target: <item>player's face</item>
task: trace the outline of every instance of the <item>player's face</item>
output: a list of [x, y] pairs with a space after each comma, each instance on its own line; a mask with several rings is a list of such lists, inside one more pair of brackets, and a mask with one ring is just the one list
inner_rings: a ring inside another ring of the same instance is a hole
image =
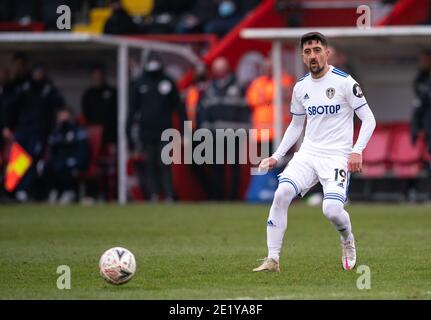
[[329, 55], [329, 51], [327, 47], [323, 46], [318, 40], [312, 40], [304, 43], [302, 52], [303, 54], [303, 60], [306, 65], [311, 73], [316, 75], [322, 72], [326, 66]]

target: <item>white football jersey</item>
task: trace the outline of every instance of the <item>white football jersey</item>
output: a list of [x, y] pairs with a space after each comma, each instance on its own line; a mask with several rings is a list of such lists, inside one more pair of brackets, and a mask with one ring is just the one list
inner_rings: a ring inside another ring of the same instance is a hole
[[367, 102], [358, 83], [349, 75], [342, 71], [330, 65], [329, 71], [321, 78], [315, 79], [308, 73], [297, 82], [293, 91], [291, 107], [291, 113], [295, 115], [307, 117], [305, 135], [301, 147], [302, 150], [317, 156], [321, 154], [347, 156], [352, 152], [353, 136], [353, 126], [354, 112], [360, 108], [366, 106]]

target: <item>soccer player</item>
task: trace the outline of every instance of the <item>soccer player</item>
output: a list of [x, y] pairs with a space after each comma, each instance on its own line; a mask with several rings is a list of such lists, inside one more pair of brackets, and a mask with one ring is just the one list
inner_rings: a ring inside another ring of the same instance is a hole
[[[304, 139], [300, 147], [279, 177], [279, 184], [274, 196], [267, 223], [267, 237], [268, 255], [260, 266], [252, 270], [280, 272], [279, 259], [284, 234], [287, 228], [288, 209], [291, 202], [298, 195], [302, 196], [319, 181], [322, 185], [324, 193], [323, 212], [340, 235], [342, 251], [342, 267], [346, 270], [352, 270], [356, 263], [356, 247], [349, 215], [344, 208], [349, 184], [350, 173], [362, 171], [362, 152], [371, 137], [376, 124], [374, 116], [368, 105], [359, 85], [351, 76], [327, 63], [329, 53], [328, 42], [325, 36], [317, 32], [311, 32], [302, 36], [300, 43], [304, 62], [310, 72], [298, 80], [293, 90], [291, 106], [292, 121], [285, 133], [280, 145], [272, 156], [262, 160], [259, 166], [260, 170], [272, 169], [296, 142], [301, 135], [305, 121], [307, 121]], [[353, 121], [355, 112], [361, 121], [361, 126], [358, 138], [353, 148]]]

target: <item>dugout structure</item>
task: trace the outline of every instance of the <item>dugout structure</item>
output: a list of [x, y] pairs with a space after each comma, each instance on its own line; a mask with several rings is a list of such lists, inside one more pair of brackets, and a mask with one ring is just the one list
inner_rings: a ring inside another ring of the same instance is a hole
[[118, 92], [118, 202], [122, 204], [127, 203], [127, 167], [128, 153], [126, 133], [126, 123], [128, 108], [129, 77], [128, 72], [129, 53], [133, 50], [143, 52], [154, 51], [164, 54], [168, 54], [185, 63], [191, 68], [202, 68], [203, 64], [199, 56], [188, 46], [177, 44], [166, 43], [154, 40], [102, 35], [98, 36], [82, 33], [56, 32], [39, 33], [35, 32], [23, 33], [0, 33], [0, 58], [2, 67], [7, 67], [11, 53], [15, 51], [25, 51], [30, 57], [34, 56], [38, 58], [29, 60], [43, 61], [55, 64], [63, 71], [53, 79], [65, 82], [72, 73], [80, 81], [79, 77], [85, 78], [85, 74], [77, 72], [81, 63], [91, 56], [93, 61], [110, 63], [111, 70], [111, 78], [115, 80]]
[[[413, 106], [413, 82], [418, 68], [420, 51], [424, 49], [431, 49], [431, 26], [401, 26], [397, 27], [376, 27], [365, 29], [341, 27], [331, 28], [300, 28], [262, 29], [254, 28], [244, 29], [241, 33], [241, 38], [266, 41], [272, 42], [273, 74], [275, 78], [277, 88], [281, 88], [281, 79], [282, 71], [285, 70], [299, 78], [307, 72], [303, 63], [298, 39], [304, 34], [313, 31], [317, 31], [327, 36], [330, 44], [343, 54], [352, 70], [346, 70], [360, 83], [368, 102], [376, 117], [377, 122], [381, 123], [398, 122], [409, 122]], [[275, 126], [275, 148], [280, 142], [283, 135], [282, 118], [283, 114], [281, 90], [275, 90], [274, 96], [275, 106], [274, 118]]]

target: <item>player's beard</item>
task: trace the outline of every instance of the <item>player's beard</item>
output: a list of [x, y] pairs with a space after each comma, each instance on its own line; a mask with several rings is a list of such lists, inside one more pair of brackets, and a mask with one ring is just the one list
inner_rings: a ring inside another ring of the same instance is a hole
[[[311, 61], [309, 65], [309, 69], [312, 74], [317, 75], [321, 73], [323, 71], [324, 67], [325, 66], [320, 66], [318, 61]], [[312, 62], [316, 62], [316, 64], [314, 65], [312, 65]]]

